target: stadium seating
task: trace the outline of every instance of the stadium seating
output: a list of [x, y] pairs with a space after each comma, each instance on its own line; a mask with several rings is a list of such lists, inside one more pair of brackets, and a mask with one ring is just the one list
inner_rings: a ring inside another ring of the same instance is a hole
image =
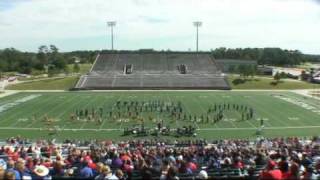
[[[197, 54], [193, 53], [163, 52], [150, 52], [146, 53], [132, 52], [123, 52], [107, 52], [99, 54], [96, 61], [91, 70], [88, 74], [81, 77], [75, 87], [75, 89], [156, 89], [219, 89], [228, 90], [230, 87], [225, 78], [221, 75], [221, 71], [217, 67], [214, 61], [210, 56], [210, 54], [204, 53]], [[126, 67], [130, 67], [130, 73], [125, 72]], [[178, 67], [183, 67], [183, 72], [182, 74]]]
[[[0, 171], [6, 172], [0, 175], [0, 179], [5, 179], [11, 172], [15, 172], [15, 178], [19, 179], [19, 174], [35, 179], [69, 179], [76, 178], [97, 179], [102, 176], [106, 179], [142, 179], [242, 179], [270, 179], [270, 175], [277, 170], [281, 177], [276, 179], [315, 179], [319, 178], [320, 168], [319, 147], [320, 137], [306, 138], [296, 138], [294, 137], [284, 138], [248, 140], [215, 140], [210, 142], [203, 140], [176, 140], [172, 141], [166, 140], [130, 140], [117, 142], [113, 142], [108, 140], [102, 141], [89, 141], [67, 140], [62, 143], [52, 141], [40, 140], [33, 142], [23, 139], [13, 137], [4, 142], [0, 142]], [[37, 175], [36, 170], [39, 166], [44, 166], [45, 172], [44, 176]], [[118, 170], [122, 173], [117, 174]]]

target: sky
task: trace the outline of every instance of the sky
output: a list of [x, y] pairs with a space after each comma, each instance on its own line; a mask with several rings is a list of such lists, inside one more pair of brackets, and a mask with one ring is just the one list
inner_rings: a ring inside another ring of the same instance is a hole
[[114, 29], [114, 48], [121, 50], [130, 50], [150, 48], [158, 50], [196, 50], [196, 30], [192, 23], [194, 21], [202, 21], [203, 25], [199, 29], [199, 50], [204, 51], [221, 47], [233, 48], [260, 47], [279, 47], [285, 49], [296, 49], [309, 54], [320, 54], [320, 0], [0, 0], [0, 49], [13, 47], [23, 51], [36, 51], [40, 45], [54, 44], [62, 51], [111, 49], [110, 30], [107, 26], [107, 21], [116, 21], [117, 23]]

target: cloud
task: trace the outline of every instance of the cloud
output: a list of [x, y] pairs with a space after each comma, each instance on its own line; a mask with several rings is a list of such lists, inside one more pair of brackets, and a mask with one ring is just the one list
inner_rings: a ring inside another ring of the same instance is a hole
[[239, 1], [233, 0], [117, 0], [30, 0], [19, 0], [19, 2], [13, 3], [10, 8], [0, 12], [0, 48], [12, 46], [27, 50], [34, 50], [42, 43], [58, 43], [61, 50], [73, 50], [91, 47], [95, 49], [106, 48], [106, 42], [109, 36], [106, 21], [111, 20], [117, 21], [115, 32], [116, 47], [122, 49], [137, 49], [141, 47], [146, 47], [158, 49], [169, 49], [185, 50], [189, 48], [194, 49], [195, 30], [191, 22], [197, 20], [203, 21], [203, 25], [200, 29], [200, 48], [206, 50], [222, 46], [231, 47], [255, 47], [274, 46], [297, 49], [307, 52], [318, 53], [319, 49], [316, 45], [320, 40], [318, 33], [320, 29], [319, 7], [314, 5], [314, 0], [243, 0]]
[[147, 23], [153, 24], [156, 23], [165, 23], [169, 22], [169, 20], [164, 18], [158, 17], [151, 17], [143, 15], [138, 17], [139, 18]]

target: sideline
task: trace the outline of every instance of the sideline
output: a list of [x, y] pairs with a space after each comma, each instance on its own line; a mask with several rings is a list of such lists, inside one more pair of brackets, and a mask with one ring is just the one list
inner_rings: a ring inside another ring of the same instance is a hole
[[[262, 129], [267, 130], [277, 130], [294, 129], [309, 129], [320, 128], [320, 126], [289, 126], [287, 127], [265, 127]], [[242, 130], [257, 130], [257, 128], [249, 127], [251, 128], [208, 128], [196, 129], [199, 131], [218, 131], [235, 130], [233, 131]], [[63, 128], [58, 128], [58, 131], [115, 131], [124, 130], [122, 129], [85, 129], [87, 128], [81, 129]], [[16, 127], [0, 127], [0, 130], [33, 130], [46, 131], [49, 129], [45, 128], [28, 128], [20, 127], [22, 128]], [[177, 129], [173, 129], [171, 130], [175, 130]]]

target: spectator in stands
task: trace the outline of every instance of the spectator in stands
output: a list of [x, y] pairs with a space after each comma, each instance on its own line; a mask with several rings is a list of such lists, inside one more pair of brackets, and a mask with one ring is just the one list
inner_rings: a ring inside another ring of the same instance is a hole
[[40, 166], [35, 166], [35, 169], [33, 170], [32, 179], [36, 179], [39, 180], [43, 179], [44, 180], [48, 180], [52, 179], [50, 175], [49, 174], [49, 169], [46, 167], [42, 165], [38, 165]]
[[180, 162], [180, 166], [178, 170], [180, 172], [178, 173], [185, 174], [192, 174], [193, 172], [191, 168], [187, 166], [187, 162], [183, 160]]
[[179, 177], [177, 176], [178, 174], [178, 169], [175, 167], [173, 166], [169, 168], [167, 174], [165, 175], [163, 174], [160, 178], [160, 180], [179, 180]]
[[61, 161], [57, 161], [53, 163], [53, 167], [50, 173], [51, 175], [58, 178], [59, 177], [63, 177], [64, 175], [64, 169], [63, 165]]
[[21, 159], [20, 158], [16, 164], [16, 169], [18, 172], [17, 177], [16, 175], [16, 179], [31, 179], [31, 176], [30, 171], [25, 168], [25, 164], [24, 160]]
[[312, 160], [308, 157], [306, 152], [303, 152], [301, 162], [301, 166], [302, 164], [305, 168], [310, 166], [312, 164]]
[[208, 179], [208, 175], [206, 171], [205, 170], [201, 170], [198, 175], [197, 178], [203, 180], [204, 179]]
[[3, 167], [3, 166], [0, 165], [0, 179], [4, 179], [6, 171], [5, 170]]
[[[204, 168], [208, 176], [214, 176], [216, 171], [225, 172], [224, 170], [242, 169], [244, 174], [248, 174], [249, 179], [257, 178], [260, 173], [261, 179], [299, 179], [297, 178], [309, 179], [316, 178], [320, 169], [319, 146], [320, 138], [309, 139], [287, 138], [263, 139], [263, 138], [255, 141], [243, 140], [228, 140], [214, 141], [209, 145], [204, 141], [182, 141], [176, 140], [173, 142], [153, 140], [146, 140], [128, 141], [116, 143], [109, 141], [98, 142], [94, 141], [87, 142], [67, 141], [65, 145], [51, 143], [41, 140], [35, 144], [27, 147], [23, 144], [19, 144], [22, 140], [8, 140], [6, 145], [0, 147], [0, 153], [4, 158], [2, 162], [0, 160], [0, 167], [6, 167], [5, 172], [17, 179], [32, 174], [32, 177], [36, 177], [34, 169], [40, 165], [50, 169], [49, 175], [56, 177], [69, 177], [74, 178], [79, 177], [83, 177], [99, 179], [122, 179], [132, 174], [136, 177], [141, 177], [145, 179], [159, 178], [166, 179], [173, 179], [189, 177], [205, 177], [205, 173], [198, 173]], [[35, 156], [40, 148], [53, 160], [48, 159], [40, 154]], [[260, 171], [261, 166], [266, 167], [264, 171]], [[111, 165], [106, 167], [103, 163]], [[110, 167], [114, 168], [113, 174]], [[13, 156], [12, 152], [18, 153]], [[57, 158], [52, 158], [53, 154]], [[30, 153], [30, 155], [24, 153], [26, 152]], [[266, 159], [273, 159], [269, 161]]]
[[124, 180], [125, 179], [124, 174], [121, 169], [117, 169], [115, 173], [115, 176], [120, 180]]
[[15, 174], [15, 177], [20, 177], [19, 173], [15, 168], [15, 163], [11, 158], [9, 161], [8, 159], [7, 166], [7, 172], [11, 172]]
[[78, 177], [82, 178], [80, 177], [85, 178], [92, 178], [93, 176], [93, 171], [91, 167], [89, 167], [89, 163], [86, 161], [83, 162], [83, 167], [80, 171], [80, 176]]
[[290, 167], [290, 169], [288, 177], [286, 179], [290, 180], [293, 179], [300, 179], [300, 174], [299, 170], [300, 172], [299, 164], [298, 164], [295, 162], [293, 162]]
[[114, 157], [112, 161], [112, 167], [115, 168], [121, 168], [123, 164], [123, 162], [119, 156], [118, 154], [114, 154]]
[[118, 180], [118, 177], [114, 174], [112, 172], [109, 166], [105, 166], [105, 168], [103, 172], [104, 176], [105, 174], [105, 179], [110, 180]]
[[276, 165], [276, 162], [275, 162], [271, 160], [269, 160], [267, 165], [266, 169], [261, 172], [260, 177], [261, 180], [268, 180], [272, 179], [274, 180], [278, 180], [282, 179], [282, 174], [280, 170], [279, 169], [275, 169]]
[[[15, 173], [11, 171], [7, 171], [5, 174], [4, 178], [2, 179], [11, 180], [16, 180], [16, 178]], [[0, 178], [1, 180], [1, 176]]]
[[285, 179], [287, 179], [288, 178], [290, 174], [289, 173], [289, 162], [287, 161], [287, 157], [285, 156], [281, 156], [281, 160], [278, 164], [279, 170], [280, 170], [282, 174], [282, 178]]
[[311, 164], [310, 166], [306, 167], [302, 177], [302, 179], [306, 180], [310, 180], [311, 178], [311, 180], [318, 179], [318, 175], [315, 174], [313, 170], [314, 170]]

